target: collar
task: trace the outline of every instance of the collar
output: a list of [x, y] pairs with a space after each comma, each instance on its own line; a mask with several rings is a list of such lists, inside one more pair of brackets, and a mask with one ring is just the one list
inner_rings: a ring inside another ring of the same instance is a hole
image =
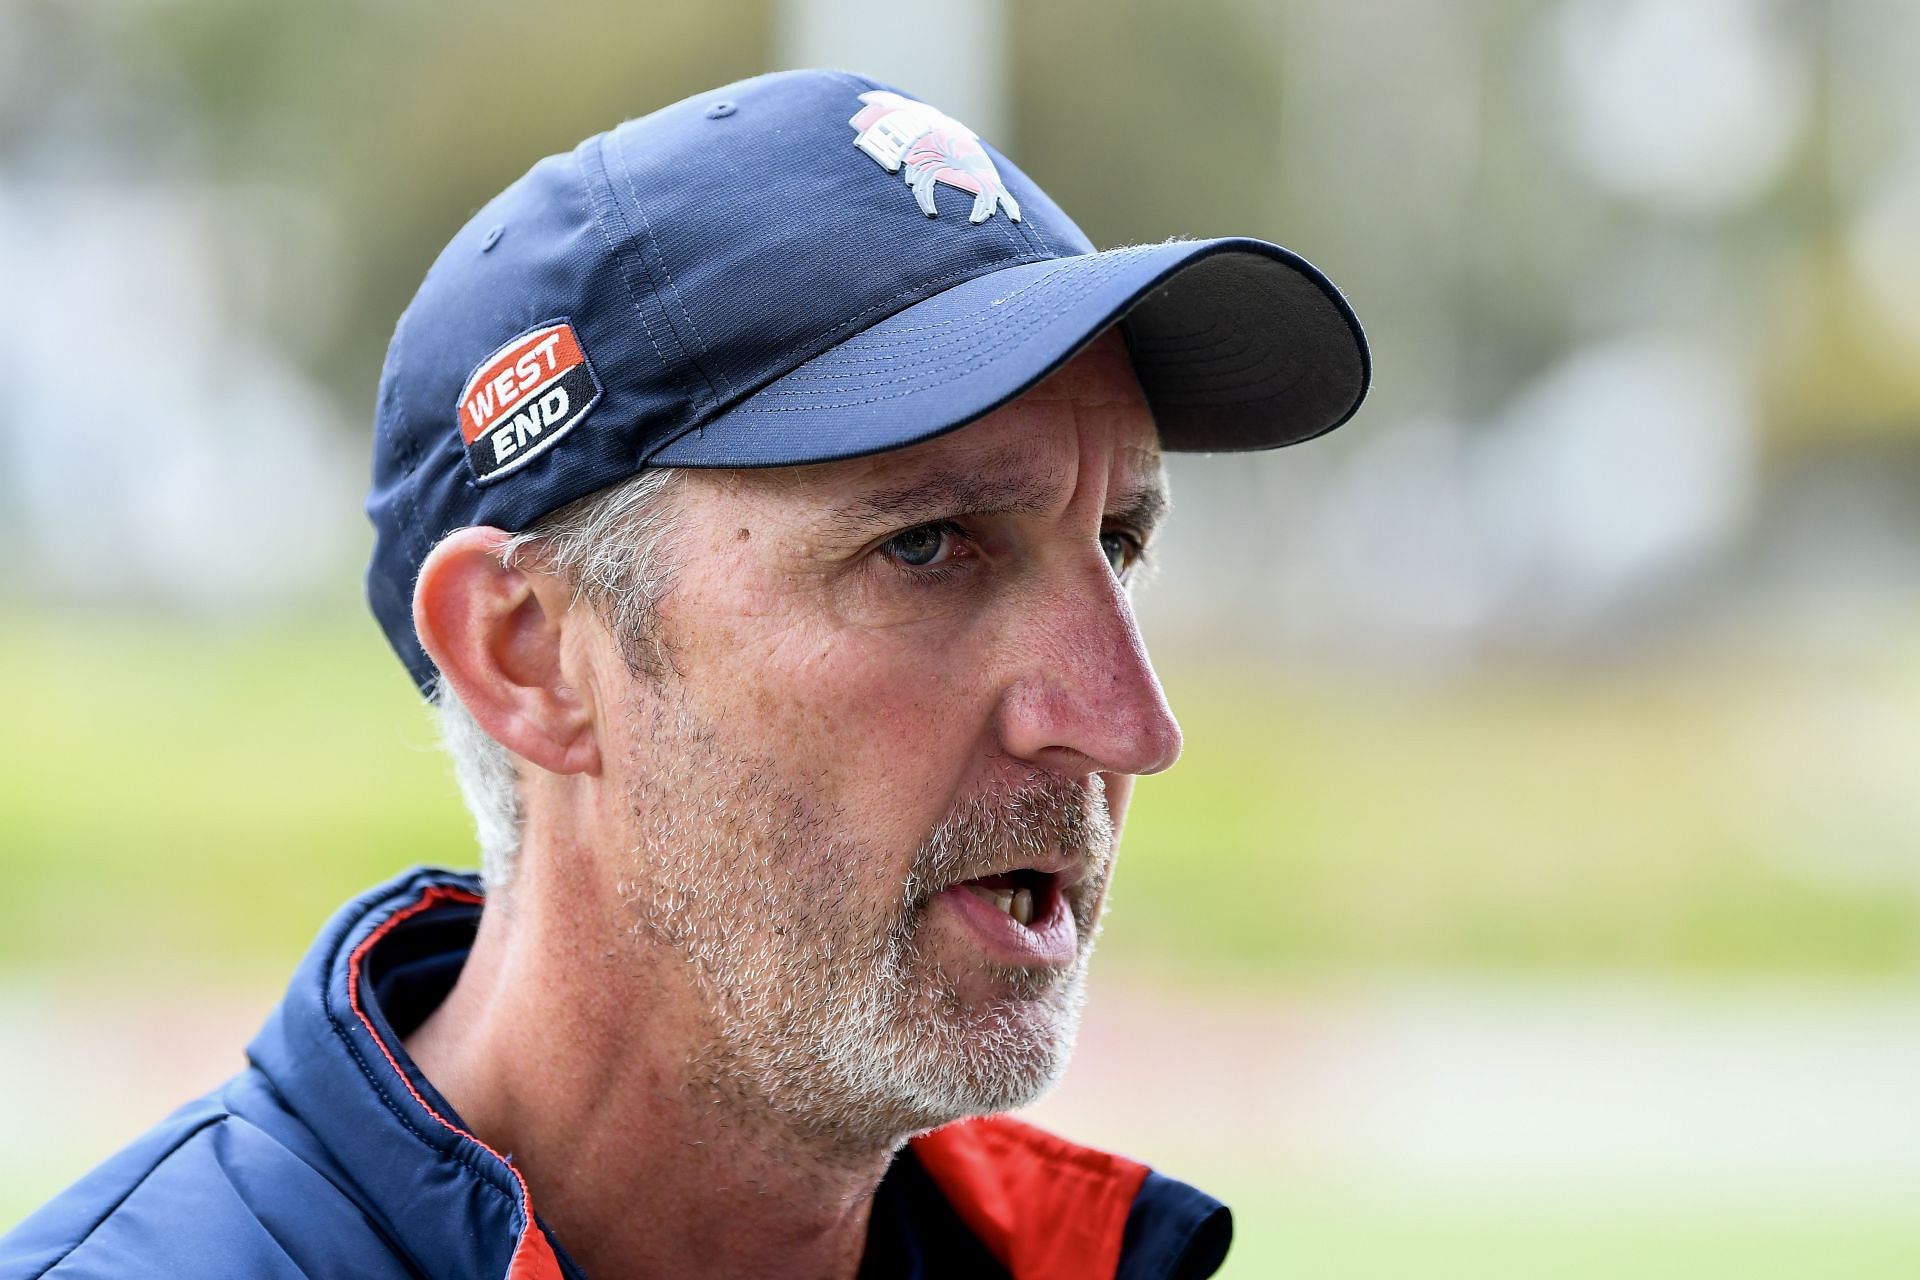
[[1015, 1280], [1089, 1280], [1116, 1275], [1129, 1215], [1149, 1171], [1145, 1165], [1109, 1153], [1077, 1145], [1006, 1115], [995, 1115], [959, 1122], [914, 1139], [910, 1148], [964, 1223]]
[[[344, 906], [325, 927], [296, 972], [285, 998], [247, 1050], [251, 1061], [364, 1197], [362, 1204], [426, 1275], [499, 1276], [509, 1280], [578, 1280], [580, 1273], [539, 1224], [527, 1184], [508, 1159], [473, 1134], [406, 1054], [400, 1040], [438, 1002], [464, 959], [484, 902], [482, 885], [473, 875], [422, 867], [377, 887]], [[963, 1225], [1015, 1280], [1084, 1280], [1115, 1275], [1130, 1211], [1150, 1171], [1142, 1164], [1073, 1144], [1009, 1117], [993, 1116], [954, 1124], [912, 1140], [911, 1153]]]
[[328, 923], [296, 972], [286, 997], [248, 1049], [250, 1060], [367, 1199], [365, 1205], [426, 1275], [501, 1276], [509, 1280], [563, 1280], [555, 1249], [536, 1220], [528, 1187], [509, 1161], [467, 1130], [452, 1109], [406, 1056], [378, 992], [382, 978], [398, 973], [458, 935], [462, 959], [484, 899], [477, 877], [420, 868], [348, 902]]

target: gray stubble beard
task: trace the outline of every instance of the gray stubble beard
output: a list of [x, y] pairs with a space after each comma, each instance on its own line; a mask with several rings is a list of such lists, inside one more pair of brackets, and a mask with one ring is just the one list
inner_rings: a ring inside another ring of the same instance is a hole
[[[632, 760], [627, 800], [636, 836], [621, 893], [633, 913], [633, 934], [678, 956], [708, 1015], [709, 1036], [689, 1053], [685, 1086], [707, 1098], [722, 1120], [750, 1125], [770, 1120], [815, 1150], [855, 1160], [896, 1147], [908, 1136], [964, 1117], [1013, 1109], [1035, 1100], [1056, 1082], [1072, 1053], [1085, 996], [1086, 970], [1114, 852], [1113, 830], [1097, 774], [1085, 784], [1035, 771], [1011, 792], [976, 798], [956, 808], [923, 842], [881, 928], [860, 896], [859, 869], [886, 861], [800, 792], [777, 783], [773, 763], [732, 756], [683, 705], [655, 705], [645, 760]], [[982, 1006], [968, 1003], [919, 945], [934, 895], [947, 886], [1032, 858], [1064, 855], [1081, 860], [1086, 872], [1068, 899], [1080, 933], [1075, 961], [1065, 970], [993, 965], [985, 970], [997, 997]]]

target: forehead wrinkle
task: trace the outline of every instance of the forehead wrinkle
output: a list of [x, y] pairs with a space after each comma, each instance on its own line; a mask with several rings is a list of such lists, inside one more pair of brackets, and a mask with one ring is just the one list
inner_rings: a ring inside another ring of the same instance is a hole
[[1009, 444], [985, 451], [940, 460], [928, 469], [898, 483], [882, 485], [859, 494], [828, 514], [828, 523], [851, 533], [899, 519], [923, 518], [930, 514], [1043, 514], [1060, 504], [1066, 487], [1066, 469], [1041, 460], [1042, 451], [1029, 444]]
[[1105, 513], [1105, 520], [1136, 532], [1144, 538], [1149, 538], [1170, 510], [1171, 500], [1161, 454], [1156, 440], [1150, 444], [1123, 445], [1116, 452], [1119, 474], [1114, 478]]

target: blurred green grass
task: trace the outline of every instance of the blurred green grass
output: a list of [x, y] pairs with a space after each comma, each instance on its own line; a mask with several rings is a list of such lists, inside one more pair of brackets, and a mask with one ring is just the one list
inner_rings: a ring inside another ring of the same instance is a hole
[[[1140, 785], [1101, 959], [1104, 972], [1243, 989], [1467, 972], [1500, 979], [1555, 971], [1693, 978], [1780, 976], [1909, 981], [1920, 968], [1920, 887], [1896, 873], [1920, 826], [1907, 793], [1920, 717], [1920, 663], [1910, 654], [1852, 670], [1704, 660], [1613, 672], [1535, 672], [1421, 685], [1303, 676], [1171, 651], [1160, 662], [1189, 741], [1180, 766]], [[7, 619], [0, 635], [7, 686], [0, 780], [0, 974], [18, 990], [243, 990], [266, 1002], [330, 911], [364, 886], [414, 862], [468, 863], [471, 834], [421, 708], [373, 628], [348, 605], [322, 615], [240, 627], [74, 615]], [[1920, 1252], [1920, 1226], [1906, 1205], [1772, 1206], [1438, 1203], [1344, 1184], [1334, 1173], [1209, 1164], [1188, 1171], [1235, 1206], [1239, 1238], [1224, 1276], [1647, 1277], [1907, 1276]], [[0, 1228], [23, 1214], [124, 1138], [116, 1133], [0, 1171]]]
[[[1920, 662], [1835, 673], [1711, 662], [1609, 674], [1545, 673], [1408, 686], [1282, 675], [1174, 653], [1161, 661], [1189, 746], [1172, 773], [1142, 782], [1130, 822], [1102, 963], [1198, 980], [1322, 979], [1454, 971], [1909, 977], [1920, 970], [1920, 880], [1910, 863], [1920, 806], [1908, 800], [1912, 739], [1858, 744], [1855, 720], [1821, 710], [1868, 701], [1897, 723], [1920, 727]], [[364, 886], [414, 862], [471, 863], [471, 835], [423, 712], [373, 627], [345, 606], [319, 616], [237, 627], [88, 615], [10, 618], [0, 636], [8, 689], [0, 777], [0, 972], [78, 977], [137, 970], [188, 980], [285, 972], [333, 907]], [[1907, 858], [1905, 883], [1875, 872]]]
[[1221, 1280], [1260, 1280], [1281, 1276], [1373, 1280], [1396, 1280], [1415, 1275], [1432, 1280], [1602, 1280], [1699, 1280], [1734, 1276], [1744, 1280], [1803, 1280], [1815, 1276], [1863, 1280], [1899, 1280], [1913, 1275], [1920, 1256], [1920, 1225], [1909, 1204], [1836, 1206], [1812, 1204], [1725, 1205], [1624, 1203], [1556, 1204], [1544, 1207], [1478, 1202], [1443, 1204], [1321, 1183], [1285, 1182], [1254, 1176], [1209, 1186], [1235, 1207], [1236, 1238]]
[[1454, 973], [1495, 976], [1601, 972], [1659, 977], [1900, 977], [1920, 972], [1920, 811], [1910, 783], [1920, 766], [1920, 665], [1893, 655], [1877, 668], [1835, 668], [1710, 656], [1633, 669], [1513, 671], [1429, 686], [1267, 677], [1227, 664], [1162, 662], [1188, 745], [1172, 773], [1144, 781], [1129, 823], [1109, 928], [1110, 960], [1205, 978], [1283, 972], [1295, 978]]
[[239, 972], [288, 972], [328, 914], [353, 893], [413, 862], [471, 863], [471, 840], [459, 802], [417, 699], [373, 628], [323, 620], [231, 629], [143, 619], [68, 617], [11, 622], [0, 640], [0, 660], [9, 672], [9, 727], [0, 742], [0, 870], [13, 890], [0, 903], [0, 968], [80, 978], [120, 971], [172, 970], [182, 981], [233, 980]]

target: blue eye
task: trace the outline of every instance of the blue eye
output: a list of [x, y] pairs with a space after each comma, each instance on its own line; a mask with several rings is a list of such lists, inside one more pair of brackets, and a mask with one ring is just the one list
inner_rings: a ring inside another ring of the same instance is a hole
[[914, 527], [895, 535], [883, 545], [883, 550], [900, 564], [913, 568], [925, 568], [933, 566], [944, 557], [950, 557], [952, 544], [958, 532], [952, 525], [945, 522]]
[[1138, 540], [1128, 534], [1116, 531], [1108, 531], [1100, 536], [1101, 546], [1111, 567], [1116, 574], [1124, 574], [1140, 557], [1142, 549]]

